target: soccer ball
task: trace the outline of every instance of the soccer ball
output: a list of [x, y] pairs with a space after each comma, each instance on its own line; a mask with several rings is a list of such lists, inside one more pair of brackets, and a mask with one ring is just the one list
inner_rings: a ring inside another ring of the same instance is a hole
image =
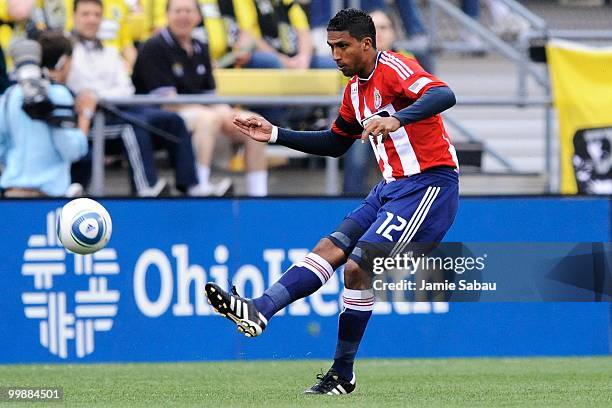
[[72, 252], [83, 255], [93, 253], [105, 247], [111, 237], [112, 229], [112, 221], [108, 212], [101, 204], [94, 200], [87, 198], [78, 198], [67, 203], [59, 212], [57, 219], [57, 233], [59, 240], [65, 248]]

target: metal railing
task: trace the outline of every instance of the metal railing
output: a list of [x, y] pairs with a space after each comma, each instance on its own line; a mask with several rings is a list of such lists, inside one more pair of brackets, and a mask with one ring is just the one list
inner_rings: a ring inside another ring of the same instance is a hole
[[[476, 36], [492, 49], [516, 64], [517, 74], [516, 107], [539, 106], [544, 110], [545, 145], [544, 160], [549, 192], [557, 192], [559, 187], [558, 158], [554, 150], [555, 143], [553, 105], [552, 106], [550, 84], [547, 71], [529, 60], [529, 49], [533, 40], [540, 39], [544, 42], [552, 38], [576, 40], [612, 40], [612, 30], [561, 30], [551, 29], [546, 21], [515, 0], [501, 0], [513, 13], [528, 23], [529, 29], [521, 34], [514, 45], [507, 44], [500, 37], [477, 21], [468, 16], [450, 1], [446, 0], [428, 0], [431, 30], [430, 35], [433, 43], [439, 43], [437, 28], [440, 11], [456, 22], [464, 30]], [[545, 93], [544, 98], [528, 99], [527, 77], [532, 77]], [[485, 151], [512, 171], [517, 168], [496, 151], [485, 146]], [[469, 140], [482, 142], [479, 137], [461, 126], [461, 122], [455, 121], [455, 128], [466, 135]], [[450, 117], [449, 124], [454, 121]]]
[[[330, 107], [330, 115], [334, 115], [341, 101], [339, 96], [312, 95], [290, 96], [220, 96], [212, 94], [201, 94], [197, 95], [178, 95], [174, 97], [159, 97], [148, 95], [135, 95], [128, 98], [110, 98], [102, 100], [101, 103], [117, 106], [148, 106], [171, 105], [199, 104], [203, 105], [222, 104], [238, 105], [252, 107], [259, 107], [282, 106], [288, 107], [295, 106], [321, 106]], [[105, 141], [104, 129], [105, 125], [105, 114], [99, 110], [95, 115], [92, 133], [92, 169], [91, 194], [95, 196], [103, 196], [105, 191], [105, 169], [104, 165]], [[335, 195], [339, 192], [338, 180], [339, 168], [337, 159], [329, 157], [326, 160], [326, 194]]]
[[[291, 96], [219, 96], [212, 94], [202, 94], [200, 95], [179, 95], [175, 97], [160, 98], [148, 95], [137, 95], [127, 98], [112, 98], [106, 99], [100, 102], [117, 106], [147, 106], [194, 104], [208, 105], [213, 104], [226, 104], [253, 107], [264, 107], [283, 106], [287, 107], [304, 106], [322, 106], [330, 108], [330, 124], [333, 119], [342, 100], [341, 96], [301, 95]], [[105, 138], [104, 134], [105, 116], [102, 111], [98, 111], [95, 116], [92, 134], [92, 171], [91, 194], [95, 196], [103, 196], [105, 189], [104, 185], [105, 179], [104, 154]], [[530, 106], [540, 106], [550, 101], [542, 99], [519, 100], [512, 98], [466, 97], [458, 99], [457, 104], [461, 106]], [[326, 162], [326, 195], [337, 195], [340, 191], [338, 182], [339, 170], [338, 159], [327, 157]], [[506, 161], [505, 165], [510, 165]]]
[[[550, 193], [557, 190], [558, 175], [554, 173], [554, 163], [556, 159], [553, 152], [554, 138], [553, 114], [549, 80], [546, 70], [529, 61], [528, 52], [531, 40], [536, 38], [599, 39], [612, 39], [612, 30], [550, 30], [545, 21], [515, 0], [502, 0], [513, 12], [528, 22], [530, 29], [519, 38], [515, 45], [508, 44], [493, 32], [461, 11], [458, 7], [448, 0], [428, 0], [431, 27], [430, 36], [435, 44], [438, 12], [442, 12], [456, 22], [465, 30], [475, 35], [491, 48], [516, 64], [518, 77], [516, 97], [458, 97], [457, 106], [508, 107], [540, 107], [544, 110], [545, 142], [545, 170], [548, 180], [548, 189]], [[252, 107], [291, 106], [323, 106], [331, 108], [333, 113], [341, 102], [340, 96], [303, 95], [270, 97], [253, 95], [245, 96], [221, 96], [210, 94], [202, 95], [181, 95], [170, 98], [160, 98], [144, 95], [138, 95], [128, 98], [114, 98], [103, 102], [118, 106], [192, 104], [226, 104]], [[100, 112], [95, 116], [92, 153], [93, 159], [92, 182], [91, 192], [95, 195], [104, 195], [104, 115]], [[493, 149], [483, 140], [450, 115], [445, 113], [446, 121], [468, 140], [482, 143], [484, 151], [500, 163], [512, 173], [521, 174], [517, 167], [502, 154]], [[339, 194], [338, 178], [338, 159], [326, 158], [326, 193], [330, 195]], [[532, 77], [539, 86], [545, 91], [545, 95], [540, 97], [529, 97], [526, 83], [528, 77]]]
[[[428, 0], [430, 18], [432, 42], [437, 43], [438, 12], [442, 12], [456, 22], [464, 30], [476, 36], [493, 50], [510, 60], [516, 65], [518, 77], [516, 95], [514, 100], [505, 99], [509, 104], [498, 104], [492, 103], [486, 106], [512, 106], [520, 108], [531, 106], [542, 107], [544, 111], [545, 141], [545, 171], [548, 181], [548, 191], [553, 192], [556, 187], [557, 179], [553, 173], [553, 121], [550, 87], [547, 72], [530, 61], [528, 54], [529, 45], [528, 36], [524, 34], [520, 37], [516, 47], [507, 43], [481, 23], [468, 16], [454, 4], [446, 0]], [[530, 27], [529, 33], [536, 33], [540, 36], [546, 36], [548, 28], [545, 21], [514, 0], [501, 0], [515, 13], [529, 23]], [[483, 143], [485, 152], [502, 164], [513, 173], [519, 173], [515, 165], [500, 153], [488, 146], [486, 142], [463, 126], [457, 121], [451, 119], [451, 123], [470, 140]], [[535, 81], [545, 92], [545, 98], [529, 99], [527, 88], [527, 76], [532, 77]]]

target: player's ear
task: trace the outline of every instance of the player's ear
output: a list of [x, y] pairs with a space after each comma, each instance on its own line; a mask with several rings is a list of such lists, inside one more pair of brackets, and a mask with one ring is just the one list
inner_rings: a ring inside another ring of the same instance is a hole
[[365, 37], [362, 41], [362, 47], [363, 51], [367, 51], [368, 49], [372, 48], [372, 39], [369, 37]]

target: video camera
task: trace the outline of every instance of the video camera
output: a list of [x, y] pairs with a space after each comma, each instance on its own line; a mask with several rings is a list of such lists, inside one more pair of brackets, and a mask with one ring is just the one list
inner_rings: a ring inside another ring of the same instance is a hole
[[[23, 92], [23, 102], [22, 109], [34, 120], [39, 120], [44, 121], [55, 127], [75, 127], [76, 123], [76, 118], [74, 112], [74, 106], [62, 105], [57, 105], [50, 100], [48, 93], [50, 82], [45, 76], [41, 67], [42, 50], [40, 44], [35, 41], [27, 39], [19, 39], [12, 42], [9, 48], [9, 54], [13, 60], [15, 67], [15, 78]], [[69, 116], [66, 112], [70, 112]]]

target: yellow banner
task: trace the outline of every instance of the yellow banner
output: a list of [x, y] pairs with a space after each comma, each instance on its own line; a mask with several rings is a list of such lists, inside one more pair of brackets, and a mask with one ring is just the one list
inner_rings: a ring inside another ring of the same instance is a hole
[[550, 72], [554, 103], [558, 114], [560, 142], [561, 191], [565, 194], [583, 193], [588, 194], [612, 194], [612, 48], [596, 48], [570, 42], [554, 40], [547, 45], [547, 59]]

